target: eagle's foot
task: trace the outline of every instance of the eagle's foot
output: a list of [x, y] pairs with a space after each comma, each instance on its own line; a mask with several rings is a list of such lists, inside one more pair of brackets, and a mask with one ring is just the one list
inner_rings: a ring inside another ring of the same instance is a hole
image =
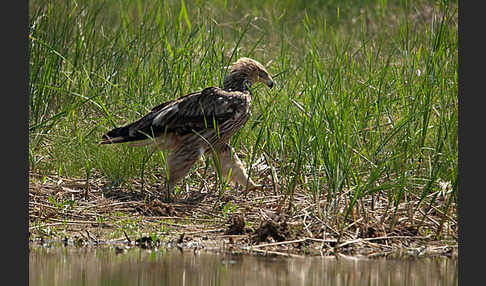
[[247, 189], [248, 192], [258, 190], [263, 190], [266, 186], [267, 185], [252, 183], [251, 185], [250, 183]]

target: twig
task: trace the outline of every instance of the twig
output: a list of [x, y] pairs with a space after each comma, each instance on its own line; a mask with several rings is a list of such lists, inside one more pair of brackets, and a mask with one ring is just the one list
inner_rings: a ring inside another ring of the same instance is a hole
[[203, 230], [191, 232], [187, 232], [186, 235], [198, 234], [203, 233], [220, 232], [224, 231], [224, 229], [222, 228], [218, 228], [220, 229], [215, 229]]
[[130, 244], [131, 242], [131, 240], [125, 231], [123, 231], [123, 232], [125, 236], [125, 237]]
[[352, 240], [347, 241], [342, 243], [337, 246], [339, 248], [350, 244], [354, 244], [359, 242], [368, 241], [378, 240], [391, 239], [427, 239], [431, 237], [432, 236], [381, 236], [383, 237], [364, 238], [360, 238]]
[[46, 224], [33, 226], [29, 227], [29, 230], [36, 228], [43, 227], [48, 227], [60, 225], [64, 224], [62, 223], [52, 223], [50, 224]]
[[68, 220], [64, 220], [52, 218], [49, 219], [52, 221], [56, 221], [61, 222], [58, 224], [102, 224], [105, 226], [112, 226], [114, 225], [105, 222], [93, 221], [80, 221]]
[[95, 242], [96, 243], [98, 243], [98, 240], [91, 236], [91, 235], [87, 229], [84, 231], [86, 231], [88, 238], [89, 238]]
[[266, 254], [273, 254], [283, 256], [293, 257], [298, 258], [305, 258], [305, 256], [288, 253], [279, 252], [275, 251], [271, 251], [258, 249], [253, 249], [249, 251], [251, 252], [252, 251]]
[[270, 246], [274, 246], [288, 244], [302, 242], [307, 241], [326, 242], [333, 243], [331, 242], [336, 242], [336, 240], [326, 240], [314, 238], [302, 238], [302, 239], [287, 241], [286, 241], [271, 243], [257, 245], [247, 246], [243, 248], [250, 249], [264, 247]]
[[172, 226], [181, 227], [186, 227], [184, 228], [193, 227], [190, 225], [186, 225], [174, 223], [164, 222], [165, 221], [160, 221], [161, 224], [164, 224]]

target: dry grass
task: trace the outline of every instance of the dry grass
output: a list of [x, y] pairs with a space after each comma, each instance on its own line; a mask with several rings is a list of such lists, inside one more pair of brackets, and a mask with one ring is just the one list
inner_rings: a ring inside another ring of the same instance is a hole
[[[440, 211], [445, 201], [436, 200], [437, 205], [427, 211], [426, 205], [419, 207], [412, 220], [408, 215], [413, 205], [401, 203], [396, 210], [397, 219], [392, 230], [388, 229], [394, 216], [386, 195], [379, 193], [358, 205], [356, 212], [350, 215], [345, 228], [340, 228], [340, 218], [347, 209], [346, 195], [336, 206], [326, 207], [323, 200], [321, 204], [326, 211], [323, 219], [317, 214], [312, 199], [307, 193], [296, 190], [291, 205], [285, 193], [276, 194], [269, 188], [246, 194], [238, 187], [219, 195], [214, 186], [205, 183], [200, 189], [191, 190], [186, 184], [186, 192], [173, 203], [168, 204], [158, 199], [150, 199], [156, 186], [145, 186], [145, 193], [120, 186], [109, 185], [101, 176], [93, 176], [88, 184], [83, 180], [32, 175], [30, 179], [29, 196], [29, 236], [31, 241], [41, 243], [63, 241], [77, 245], [107, 243], [134, 244], [137, 239], [158, 241], [149, 247], [174, 245], [177, 241], [181, 248], [202, 248], [220, 251], [228, 250], [238, 252], [292, 256], [311, 255], [364, 255], [369, 257], [380, 256], [404, 256], [457, 255], [457, 221]], [[441, 228], [444, 239], [436, 240], [438, 228], [446, 216], [448, 224]], [[141, 187], [140, 182], [130, 182], [130, 186]], [[454, 205], [449, 211], [456, 212]]]

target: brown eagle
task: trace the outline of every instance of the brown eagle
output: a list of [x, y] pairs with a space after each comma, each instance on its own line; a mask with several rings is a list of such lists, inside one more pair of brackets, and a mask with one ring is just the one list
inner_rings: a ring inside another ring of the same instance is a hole
[[178, 182], [184, 177], [203, 154], [209, 154], [216, 157], [221, 167], [222, 175], [226, 178], [231, 168], [230, 181], [245, 186], [248, 182], [248, 189], [253, 189], [259, 187], [247, 174], [233, 147], [229, 146], [229, 138], [246, 124], [250, 113], [251, 93], [250, 87], [253, 83], [261, 82], [272, 88], [274, 83], [271, 77], [262, 64], [250, 58], [241, 58], [234, 63], [224, 80], [222, 89], [217, 87], [208, 87], [200, 91], [188, 94], [175, 100], [165, 102], [155, 107], [146, 115], [134, 122], [122, 127], [115, 128], [104, 135], [101, 144], [107, 144], [137, 141], [134, 145], [139, 146], [152, 144], [153, 148], [159, 147], [170, 154], [167, 161], [168, 175], [166, 181], [169, 194]]

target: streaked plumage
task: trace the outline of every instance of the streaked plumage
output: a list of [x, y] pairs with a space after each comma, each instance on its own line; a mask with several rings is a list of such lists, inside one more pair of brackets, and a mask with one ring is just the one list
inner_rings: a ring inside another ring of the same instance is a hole
[[161, 104], [155, 107], [147, 114], [136, 121], [125, 126], [113, 129], [104, 135], [101, 144], [132, 142], [139, 146], [150, 144], [169, 151], [168, 168], [169, 168], [168, 187], [170, 191], [178, 181], [183, 178], [198, 159], [204, 154], [209, 153], [218, 157], [223, 175], [226, 176], [231, 168], [231, 181], [244, 185], [248, 182], [250, 188], [259, 187], [247, 175], [244, 167], [232, 148], [228, 143], [231, 136], [237, 131], [244, 126], [250, 113], [251, 95], [250, 86], [256, 82], [263, 82], [271, 88], [273, 84], [272, 78], [261, 64], [254, 60], [247, 58], [241, 58], [233, 66], [229, 74], [225, 77], [223, 89], [216, 87], [210, 87]]

